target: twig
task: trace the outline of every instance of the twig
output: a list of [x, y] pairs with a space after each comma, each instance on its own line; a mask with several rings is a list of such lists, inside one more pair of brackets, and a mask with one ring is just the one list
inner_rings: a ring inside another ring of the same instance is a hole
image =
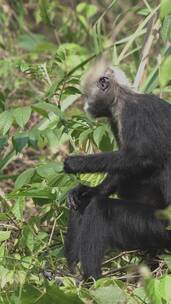
[[136, 278], [141, 278], [141, 275], [139, 274], [135, 274], [131, 275], [126, 275], [118, 277], [116, 278], [119, 280], [127, 280], [130, 279], [128, 280], [132, 279], [136, 279], [134, 278], [138, 279]]
[[16, 230], [18, 231], [18, 227], [17, 227], [13, 225], [2, 223], [0, 223], [0, 227], [4, 227], [5, 228], [13, 230], [11, 229]]
[[125, 265], [121, 267], [109, 270], [110, 271], [103, 272], [102, 277], [105, 277], [107, 275], [114, 274], [119, 272], [123, 272], [125, 270], [129, 269], [133, 269], [138, 268], [133, 264], [127, 264], [129, 265]]
[[143, 0], [144, 3], [150, 12], [152, 11], [152, 10], [148, 2], [146, 1], [148, 0]]
[[126, 14], [121, 20], [115, 27], [111, 38], [113, 42], [114, 41], [115, 43], [116, 39], [116, 38], [120, 32], [124, 27], [129, 20], [133, 17], [133, 13], [132, 11], [128, 11]]
[[50, 236], [48, 243], [48, 247], [50, 245], [54, 232], [57, 220], [58, 219], [55, 219], [53, 225]]
[[149, 22], [147, 27], [147, 31], [145, 36], [144, 45], [142, 51], [141, 57], [141, 61], [136, 75], [134, 83], [134, 88], [137, 89], [140, 85], [142, 81], [144, 74], [145, 68], [148, 62], [149, 58], [150, 49], [151, 49], [154, 38], [155, 37], [156, 37], [155, 33], [159, 30], [160, 26], [160, 22], [158, 19], [156, 22], [157, 17], [157, 13], [153, 16], [152, 16]]
[[130, 47], [135, 39], [138, 33], [143, 29], [144, 29], [144, 28], [149, 21], [150, 19], [151, 21], [152, 16], [154, 16], [159, 9], [160, 7], [160, 5], [158, 5], [145, 19], [138, 27], [137, 29], [132, 36], [132, 37], [125, 46], [122, 51], [120, 55], [119, 56], [118, 61], [121, 62], [123, 58], [123, 57]]
[[115, 256], [105, 261], [103, 264], [104, 265], [119, 258], [128, 254], [135, 253], [138, 251], [136, 250], [132, 250], [130, 251], [126, 251], [122, 252]]

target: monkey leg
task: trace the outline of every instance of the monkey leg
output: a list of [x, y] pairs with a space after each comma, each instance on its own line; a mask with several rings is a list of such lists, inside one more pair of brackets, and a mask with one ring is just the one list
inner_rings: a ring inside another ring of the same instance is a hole
[[72, 273], [75, 273], [75, 267], [79, 260], [80, 242], [80, 233], [82, 222], [82, 214], [79, 212], [72, 209], [70, 209], [69, 212], [69, 216], [67, 232], [65, 237], [64, 244], [64, 254], [67, 260], [68, 265]]
[[105, 205], [105, 198], [94, 197], [86, 209], [84, 214], [82, 224], [80, 236], [80, 260], [84, 279], [91, 277], [98, 279], [101, 275], [101, 265], [104, 257], [105, 251], [109, 246], [110, 227], [107, 223], [106, 217], [105, 213], [106, 213], [105, 209], [107, 209]]
[[[80, 233], [82, 225], [82, 222], [85, 210], [91, 201], [85, 195], [83, 199], [80, 198], [81, 202], [80, 206], [76, 209], [70, 208], [69, 213], [68, 225], [67, 232], [65, 237], [64, 246], [64, 254], [67, 259], [68, 265], [72, 272], [74, 273], [75, 271], [75, 267], [79, 260], [80, 246]], [[82, 187], [79, 188], [79, 184], [76, 188], [82, 189]], [[74, 191], [75, 187], [73, 190]]]
[[83, 272], [83, 278], [93, 277], [96, 279], [100, 277], [101, 273], [101, 266], [103, 259], [106, 250], [110, 249], [115, 250], [136, 250], [134, 249], [144, 250], [152, 253], [161, 250], [167, 249], [171, 250], [171, 232], [167, 229], [168, 221], [159, 219], [156, 215], [157, 209], [151, 206], [147, 206], [146, 204], [139, 204], [137, 202], [101, 197], [94, 197], [86, 209], [83, 216], [80, 237], [80, 260]]

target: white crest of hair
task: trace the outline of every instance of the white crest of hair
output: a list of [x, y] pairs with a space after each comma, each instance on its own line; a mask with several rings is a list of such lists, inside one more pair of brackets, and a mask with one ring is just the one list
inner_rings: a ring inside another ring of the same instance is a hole
[[122, 71], [119, 67], [115, 66], [110, 66], [109, 70], [110, 69], [111, 69], [114, 75], [116, 82], [121, 86], [125, 87], [131, 91], [133, 91], [135, 93], [139, 93], [135, 88], [133, 84], [132, 84], [130, 80], [126, 75], [123, 70]]
[[115, 79], [118, 84], [122, 86], [131, 87], [131, 84], [125, 73], [119, 68], [115, 66], [116, 67], [110, 66], [110, 68], [113, 72]]
[[83, 77], [83, 78], [81, 81], [81, 87], [83, 91], [90, 86], [90, 84], [97, 81], [97, 79], [105, 75], [106, 74], [107, 76], [107, 70], [109, 70], [109, 75], [112, 71], [112, 73], [117, 83], [121, 86], [126, 87], [131, 90], [135, 91], [132, 84], [131, 83], [124, 72], [120, 68], [116, 66], [112, 66], [106, 58], [102, 57], [94, 63], [92, 65], [88, 70]]
[[84, 75], [82, 79], [81, 80], [81, 87], [84, 89], [87, 85], [87, 83], [89, 87], [91, 80], [91, 84], [92, 83], [98, 79], [100, 77], [104, 75], [105, 71], [108, 66], [106, 59], [102, 58], [101, 58], [94, 63], [92, 65]]

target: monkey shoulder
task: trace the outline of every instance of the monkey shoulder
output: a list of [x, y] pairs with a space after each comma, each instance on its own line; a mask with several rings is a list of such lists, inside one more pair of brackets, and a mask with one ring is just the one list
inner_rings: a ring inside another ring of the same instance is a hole
[[137, 154], [147, 155], [157, 159], [161, 157], [161, 155], [165, 156], [166, 154], [171, 153], [171, 105], [165, 101], [154, 95], [146, 94], [140, 94], [135, 96], [135, 99], [131, 100], [127, 104], [123, 112], [122, 123], [122, 133], [126, 146], [132, 147], [136, 150]]

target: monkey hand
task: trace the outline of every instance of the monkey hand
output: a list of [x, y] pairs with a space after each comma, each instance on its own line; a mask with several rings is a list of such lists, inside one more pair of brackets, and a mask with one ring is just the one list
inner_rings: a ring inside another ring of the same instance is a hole
[[66, 157], [64, 161], [64, 171], [67, 173], [78, 173], [76, 172], [75, 172], [77, 165], [78, 167], [77, 160], [77, 156], [68, 156], [70, 157]]
[[93, 194], [94, 193], [93, 188], [80, 184], [78, 185], [69, 191], [67, 198], [67, 203], [70, 209], [71, 208], [78, 211], [79, 207], [85, 207], [85, 204], [89, 205], [88, 204]]

